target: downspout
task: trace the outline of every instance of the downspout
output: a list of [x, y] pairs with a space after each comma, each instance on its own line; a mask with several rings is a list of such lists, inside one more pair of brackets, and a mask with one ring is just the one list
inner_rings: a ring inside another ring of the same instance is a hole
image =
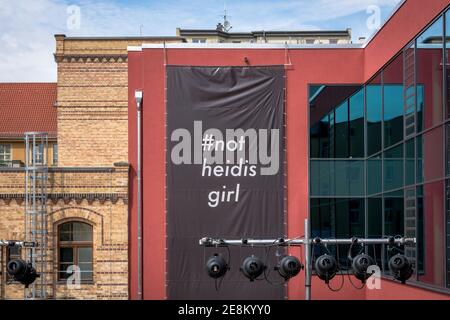
[[143, 300], [142, 283], [142, 218], [142, 186], [141, 153], [142, 143], [141, 138], [142, 134], [141, 121], [142, 104], [143, 92], [139, 90], [135, 90], [135, 95], [137, 110], [137, 243], [137, 265], [138, 281], [137, 292], [138, 300]]

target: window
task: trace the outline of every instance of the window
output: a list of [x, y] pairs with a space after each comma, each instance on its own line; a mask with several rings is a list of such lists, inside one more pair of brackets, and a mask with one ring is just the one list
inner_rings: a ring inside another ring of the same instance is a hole
[[399, 145], [384, 152], [384, 168], [383, 166], [384, 174], [384, 191], [387, 191], [397, 189], [403, 187], [403, 170], [404, 166], [403, 159], [403, 145]]
[[330, 39], [329, 42], [331, 44], [337, 44], [338, 43], [338, 39]]
[[314, 44], [315, 43], [315, 39], [307, 39], [305, 40], [306, 44]]
[[[400, 248], [414, 265], [415, 274], [411, 280], [437, 287], [450, 289], [450, 122], [444, 119], [450, 118], [450, 8], [446, 14], [446, 20], [441, 16], [412, 41], [368, 82], [362, 88], [348, 85], [315, 85], [310, 87], [310, 163], [310, 216], [313, 235], [325, 238], [358, 236], [363, 235], [369, 238], [401, 235], [418, 239], [416, 246]], [[384, 273], [389, 274], [387, 263], [389, 257], [398, 252], [382, 246], [368, 246], [367, 250], [383, 269]], [[329, 251], [336, 256], [337, 251], [335, 246]], [[443, 49], [444, 35], [447, 40]], [[343, 259], [342, 268], [347, 264]], [[442, 61], [447, 61], [444, 67]]]
[[93, 230], [92, 226], [86, 223], [73, 221], [61, 224], [58, 228], [58, 238], [59, 242], [58, 247], [59, 260], [58, 279], [61, 280], [67, 279], [71, 274], [67, 272], [67, 268], [72, 265], [76, 265], [80, 268], [82, 281], [92, 281], [93, 277]]
[[192, 41], [192, 43], [206, 43], [206, 38], [193, 38]]
[[[364, 227], [365, 223], [364, 214], [364, 199], [336, 198], [313, 198], [310, 200], [311, 208], [311, 233], [312, 237], [331, 238], [341, 238], [360, 237], [364, 236]], [[332, 254], [339, 257], [340, 266], [345, 269], [348, 265], [347, 254], [349, 247], [348, 245], [340, 245], [337, 247], [332, 245], [328, 248]], [[315, 248], [315, 255], [317, 256], [322, 253]]]
[[58, 165], [58, 144], [54, 143], [56, 144], [53, 144], [53, 165], [56, 166]]
[[0, 144], [0, 163], [4, 162], [8, 162], [12, 160], [11, 145], [12, 144]]
[[403, 139], [403, 112], [404, 108], [403, 99], [404, 95], [403, 88], [403, 55], [399, 54], [386, 68], [383, 73], [383, 90], [384, 112], [384, 147], [386, 148], [395, 144]]
[[36, 164], [43, 164], [45, 163], [44, 159], [45, 155], [44, 148], [44, 144], [38, 144], [40, 145], [35, 145], [34, 150], [34, 156], [35, 158], [31, 160], [36, 162], [34, 163]]
[[367, 128], [367, 153], [369, 156], [381, 150], [382, 141], [382, 95], [381, 76], [380, 72], [366, 87]]
[[364, 88], [362, 88], [349, 99], [349, 133], [350, 147], [349, 149], [350, 157], [355, 158], [364, 158]]
[[421, 126], [424, 130], [441, 123], [443, 118], [443, 70], [442, 66], [443, 46], [443, 18], [441, 17], [429, 27], [417, 38], [416, 69], [416, 80], [417, 84], [423, 84], [424, 91], [422, 99], [423, 107], [422, 113], [423, 123]]

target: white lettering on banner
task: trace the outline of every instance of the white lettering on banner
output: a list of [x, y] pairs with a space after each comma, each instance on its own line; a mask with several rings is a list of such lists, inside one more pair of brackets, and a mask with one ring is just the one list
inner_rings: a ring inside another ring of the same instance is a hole
[[[174, 129], [170, 138], [172, 142], [176, 142], [171, 151], [171, 160], [174, 165], [185, 165], [198, 164], [202, 165], [201, 172], [201, 177], [247, 177], [252, 178], [258, 175], [265, 176], [275, 175], [279, 172], [280, 160], [280, 140], [279, 129], [225, 129], [225, 133], [215, 128], [209, 128], [204, 131], [202, 121], [194, 121], [193, 128], [193, 139], [189, 130], [185, 128]], [[222, 203], [238, 203], [242, 186], [238, 182], [234, 187], [225, 185], [220, 186], [219, 189], [208, 192], [208, 206], [215, 209]]]

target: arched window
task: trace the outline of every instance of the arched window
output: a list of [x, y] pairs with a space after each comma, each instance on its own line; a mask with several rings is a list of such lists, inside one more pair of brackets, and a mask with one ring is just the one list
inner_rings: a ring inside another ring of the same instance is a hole
[[58, 256], [59, 260], [58, 269], [58, 280], [64, 280], [73, 274], [67, 272], [68, 267], [74, 265], [78, 266], [80, 269], [81, 281], [92, 281], [93, 277], [93, 228], [89, 224], [77, 221], [70, 221], [62, 224], [58, 226]]

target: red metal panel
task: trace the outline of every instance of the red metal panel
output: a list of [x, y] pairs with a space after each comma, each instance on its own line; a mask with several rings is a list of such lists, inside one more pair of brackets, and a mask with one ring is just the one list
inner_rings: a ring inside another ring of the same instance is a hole
[[405, 46], [430, 22], [443, 10], [450, 4], [450, 0], [435, 0], [431, 1], [417, 0], [407, 0], [402, 6], [382, 28], [365, 49], [365, 81], [369, 80], [372, 76], [400, 50]]
[[[164, 56], [169, 64], [206, 66], [245, 65], [245, 57], [251, 65], [261, 65], [284, 64], [288, 55], [293, 65], [287, 67], [287, 100], [286, 104], [287, 116], [287, 130], [288, 236], [304, 235], [303, 222], [308, 212], [308, 84], [349, 84], [361, 83], [367, 80], [385, 64], [450, 2], [447, 0], [425, 1], [417, 0], [408, 0], [391, 19], [365, 49], [311, 49], [286, 51], [282, 49], [167, 49], [145, 49], [141, 52], [129, 52], [129, 160], [132, 166], [130, 180], [130, 297], [136, 299], [136, 182], [134, 173], [136, 149], [136, 132], [134, 90], [141, 87], [144, 91], [143, 116], [143, 141], [144, 153], [143, 157], [144, 219], [144, 299], [165, 299], [165, 152]], [[342, 292], [336, 293], [330, 292], [322, 282], [314, 278], [313, 299], [383, 299], [400, 298], [417, 299], [450, 298], [448, 295], [441, 295], [428, 291], [383, 280], [382, 290], [357, 290], [347, 284]], [[303, 274], [290, 281], [288, 289], [290, 299], [304, 299], [304, 278]]]

